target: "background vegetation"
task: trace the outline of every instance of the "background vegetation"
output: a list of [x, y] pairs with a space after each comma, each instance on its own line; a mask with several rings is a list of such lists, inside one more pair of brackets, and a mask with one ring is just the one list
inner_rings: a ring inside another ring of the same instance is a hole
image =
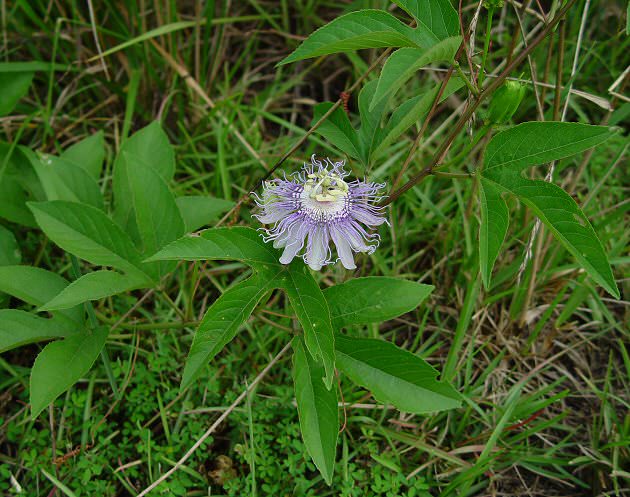
[[[431, 176], [392, 204], [381, 247], [373, 256], [360, 258], [355, 276], [377, 275], [396, 276], [435, 285], [437, 289], [419, 310], [381, 326], [357, 327], [356, 334], [388, 339], [429, 360], [469, 399], [463, 408], [433, 416], [412, 416], [376, 404], [370, 394], [342, 381], [343, 408], [339, 460], [333, 484], [329, 489], [304, 453], [293, 396], [289, 356], [284, 356], [195, 453], [154, 495], [341, 495], [345, 496], [508, 495], [622, 495], [630, 492], [628, 302], [612, 299], [581, 272], [572, 258], [545, 233], [524, 271], [519, 271], [535, 218], [512, 200], [510, 233], [488, 292], [481, 290], [476, 252], [477, 214], [470, 179]], [[387, 1], [277, 1], [199, 2], [29, 1], [0, 2], [2, 19], [1, 61], [40, 61], [28, 93], [10, 115], [0, 118], [0, 140], [55, 154], [99, 130], [105, 132], [107, 155], [100, 188], [111, 202], [111, 162], [121, 142], [134, 131], [158, 118], [176, 148], [176, 195], [209, 195], [235, 202], [257, 187], [265, 172], [309, 129], [315, 103], [335, 99], [366, 73], [380, 51], [365, 51], [274, 67], [305, 35], [344, 12], [368, 7], [387, 8]], [[0, 356], [0, 490], [6, 495], [136, 495], [173, 465], [281, 349], [294, 325], [283, 297], [277, 292], [259, 306], [245, 328], [192, 387], [180, 394], [178, 388], [194, 328], [206, 308], [243, 271], [243, 264], [181, 264], [156, 292], [134, 292], [97, 302], [96, 318], [111, 328], [107, 347], [122, 400], [115, 401], [102, 363], [34, 421], [28, 411], [28, 374], [41, 345], [22, 347]], [[624, 6], [621, 2], [578, 0], [561, 26], [513, 76], [528, 82], [528, 91], [512, 122], [553, 118], [568, 100], [566, 120], [623, 126], [630, 111], [622, 74], [630, 62]], [[559, 163], [555, 180], [576, 197], [606, 247], [622, 294], [628, 294], [628, 196], [627, 139], [624, 132], [594, 150]], [[524, 5], [508, 2], [494, 13], [487, 66], [492, 73], [558, 4], [526, 1]], [[14, 234], [0, 256], [72, 276], [71, 260], [39, 231], [3, 221], [0, 228]], [[462, 110], [466, 94], [460, 91], [440, 104], [408, 173], [418, 173]], [[422, 123], [389, 147], [380, 163], [367, 172], [349, 163], [355, 174], [392, 185]], [[313, 153], [338, 157], [340, 153], [314, 133], [284, 165], [286, 172], [297, 168]], [[400, 99], [422, 93], [444, 74], [437, 67], [406, 85]], [[446, 156], [465, 173], [480, 161], [478, 147], [463, 156]], [[246, 202], [232, 211], [224, 223], [255, 225]], [[337, 265], [321, 273], [322, 288], [351, 276]], [[478, 2], [461, 2], [465, 27], [473, 16]], [[482, 43], [487, 15], [483, 8], [477, 29], [477, 48]], [[461, 151], [471, 138], [463, 131], [452, 148]], [[354, 91], [347, 104], [353, 120], [358, 112]], [[4, 297], [5, 307], [18, 304]]]

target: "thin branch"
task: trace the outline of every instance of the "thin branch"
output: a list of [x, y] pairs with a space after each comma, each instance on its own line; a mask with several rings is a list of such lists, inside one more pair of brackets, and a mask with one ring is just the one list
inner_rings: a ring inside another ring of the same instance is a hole
[[564, 7], [558, 13], [532, 42], [529, 46], [522, 51], [504, 70], [501, 74], [488, 85], [464, 112], [453, 128], [451, 132], [438, 148], [428, 166], [413, 177], [404, 185], [383, 201], [381, 205], [387, 205], [391, 203], [423, 180], [426, 176], [430, 174], [433, 168], [442, 161], [451, 144], [458, 135], [478, 106], [499, 87], [511, 72], [526, 59], [529, 54], [551, 33], [555, 27], [563, 18], [577, 0], [568, 0]]

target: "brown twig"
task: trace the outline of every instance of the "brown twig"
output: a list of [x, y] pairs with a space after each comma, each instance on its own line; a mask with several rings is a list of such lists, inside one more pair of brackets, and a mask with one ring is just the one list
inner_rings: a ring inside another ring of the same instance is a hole
[[453, 128], [451, 132], [437, 149], [428, 166], [414, 176], [403, 186], [389, 195], [381, 204], [384, 206], [390, 204], [402, 195], [422, 181], [425, 177], [431, 174], [434, 167], [442, 161], [452, 143], [479, 105], [499, 87], [507, 77], [519, 64], [523, 62], [532, 51], [551, 33], [554, 28], [564, 17], [576, 0], [569, 0], [565, 5], [533, 41], [530, 45], [526, 48], [516, 57], [512, 61], [497, 78], [493, 80], [479, 95], [464, 112]]

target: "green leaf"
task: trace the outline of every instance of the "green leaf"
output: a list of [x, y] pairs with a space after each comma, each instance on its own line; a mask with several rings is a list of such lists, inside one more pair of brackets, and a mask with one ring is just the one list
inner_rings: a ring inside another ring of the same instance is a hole
[[26, 226], [33, 227], [37, 226], [31, 212], [26, 205], [27, 200], [29, 200], [28, 195], [23, 183], [29, 178], [33, 178], [38, 181], [34, 174], [29, 167], [28, 160], [24, 157], [19, 148], [4, 142], [0, 142], [0, 200], [0, 217], [4, 218], [12, 222]]
[[140, 255], [130, 239], [105, 213], [93, 207], [83, 204], [61, 201], [28, 203], [40, 227], [52, 241], [65, 250], [95, 265], [110, 266], [125, 272], [134, 273], [139, 271]]
[[188, 235], [168, 245], [146, 261], [169, 260], [238, 260], [259, 269], [270, 269], [281, 266], [279, 262], [279, 253], [270, 244], [266, 244], [258, 232], [252, 228], [242, 227], [233, 227], [229, 228], [216, 228], [203, 231], [197, 235]]
[[0, 311], [0, 353], [24, 345], [54, 338], [76, 335], [78, 328], [60, 327], [58, 321], [42, 318], [25, 311], [12, 309], [4, 309]]
[[91, 334], [84, 333], [48, 344], [37, 357], [33, 366], [30, 379], [30, 400], [32, 417], [36, 418], [40, 412], [89, 371], [105, 344], [109, 328], [101, 327], [93, 330]]
[[394, 0], [392, 1], [409, 14], [414, 17], [420, 26], [424, 26], [428, 32], [433, 33], [437, 40], [439, 40], [459, 34], [460, 30], [458, 14], [453, 7], [450, 0]]
[[113, 173], [113, 182], [115, 213], [115, 219], [122, 227], [130, 233], [134, 233], [133, 197], [127, 172], [137, 164], [142, 164], [153, 169], [168, 185], [172, 179], [175, 171], [175, 160], [174, 151], [167, 136], [157, 121], [156, 121], [137, 132], [125, 141], [120, 148], [114, 164]]
[[[419, 95], [408, 100], [395, 109], [389, 120], [385, 127], [381, 130], [375, 142], [375, 146], [371, 157], [376, 158], [385, 153], [392, 142], [398, 138], [411, 126], [426, 117], [439, 91], [440, 83], [432, 89], [422, 95]], [[463, 81], [459, 78], [453, 77], [448, 82], [440, 98], [440, 102], [444, 101], [448, 97], [464, 86]]]
[[76, 143], [64, 151], [61, 155], [61, 159], [79, 166], [85, 170], [93, 179], [98, 180], [100, 176], [105, 157], [105, 143], [103, 130], [98, 132]]
[[95, 179], [84, 169], [73, 163], [51, 155], [39, 155], [25, 147], [20, 147], [21, 152], [28, 158], [40, 181], [48, 200], [61, 200], [84, 203], [100, 209], [104, 209], [102, 194], [99, 186]]
[[85, 274], [66, 287], [57, 295], [51, 300], [40, 307], [38, 311], [46, 311], [70, 308], [87, 301], [96, 300], [118, 294], [124, 292], [149, 286], [152, 284], [151, 280], [141, 274], [135, 274], [125, 275], [112, 271], [102, 270]]
[[264, 275], [256, 274], [245, 281], [241, 282], [225, 291], [212, 305], [207, 311], [194, 336], [193, 342], [186, 362], [181, 385], [181, 389], [188, 387], [206, 365], [212, 359], [234, 338], [241, 327], [249, 317], [258, 303], [269, 290], [279, 286], [279, 282], [271, 272]]
[[481, 214], [481, 218], [479, 234], [480, 268], [483, 282], [486, 289], [489, 289], [491, 279], [492, 269], [497, 258], [501, 247], [505, 239], [509, 223], [509, 214], [506, 203], [501, 196], [501, 190], [495, 187], [494, 183], [481, 178], [479, 183]]
[[[185, 227], [173, 195], [165, 182], [154, 170], [139, 163], [132, 165], [126, 152], [122, 152], [125, 160], [119, 163], [118, 168], [129, 168], [124, 174], [128, 180], [135, 219], [142, 247], [141, 252], [145, 255], [152, 255], [167, 244], [181, 237], [185, 231]], [[162, 277], [172, 269], [172, 265], [168, 262], [161, 262], [156, 265], [158, 276]]]
[[363, 10], [347, 14], [337, 18], [314, 32], [291, 54], [277, 65], [282, 65], [301, 60], [334, 53], [351, 51], [369, 48], [415, 46], [420, 47], [427, 41], [427, 37], [420, 34], [400, 21], [390, 14], [381, 10]]
[[427, 50], [406, 47], [398, 49], [387, 59], [381, 71], [377, 86], [369, 106], [370, 111], [374, 109], [376, 105], [394, 93], [421, 68], [431, 63], [438, 62], [452, 62], [455, 54], [461, 42], [461, 36], [454, 36], [442, 40]]
[[483, 175], [499, 180], [503, 175], [516, 176], [527, 167], [547, 163], [565, 158], [584, 151], [608, 140], [612, 135], [610, 129], [604, 126], [595, 126], [578, 123], [556, 122], [526, 122], [501, 132], [494, 136], [486, 148]]
[[319, 286], [310, 273], [307, 267], [301, 262], [295, 262], [289, 266], [288, 276], [283, 281], [283, 287], [289, 298], [292, 307], [304, 331], [304, 339], [308, 350], [315, 360], [322, 363], [325, 371], [324, 383], [329, 390], [332, 386], [334, 378], [335, 355], [334, 350], [334, 335], [327, 302]]
[[[553, 122], [529, 122], [511, 128], [496, 135], [487, 146], [485, 156], [485, 165], [482, 172], [483, 186], [487, 194], [487, 185], [492, 184], [497, 190], [512, 193], [534, 211], [539, 218], [586, 270], [592, 278], [612, 295], [619, 299], [619, 293], [604, 249], [590, 223], [573, 198], [558, 186], [546, 182], [527, 179], [521, 174], [527, 167], [561, 159], [582, 152], [603, 142], [613, 135], [608, 128], [575, 123]], [[486, 255], [485, 279], [490, 277], [492, 249]], [[487, 213], [490, 219], [500, 218], [504, 213]], [[490, 247], [497, 251], [499, 247]]]
[[186, 232], [192, 232], [197, 230], [201, 227], [207, 225], [216, 220], [224, 213], [235, 205], [232, 201], [206, 196], [182, 196], [176, 198], [176, 203], [184, 223]]
[[[358, 139], [357, 134], [350, 121], [344, 109], [339, 107], [324, 121], [320, 125], [315, 131], [322, 136], [341, 151], [354, 158], [360, 159], [362, 156]], [[315, 105], [313, 119], [311, 124], [314, 125], [334, 104], [330, 102], [325, 102]]]
[[37, 227], [32, 214], [26, 206], [28, 200], [28, 196], [19, 182], [12, 175], [4, 174], [0, 179], [0, 197], [2, 200], [0, 203], [0, 217], [12, 222], [25, 226], [32, 227]]
[[317, 467], [329, 486], [332, 482], [336, 452], [336, 447], [339, 429], [338, 407], [336, 389], [327, 389], [321, 381], [324, 371], [321, 365], [313, 361], [310, 355], [306, 353], [301, 338], [295, 337], [292, 343], [294, 349], [293, 362], [293, 375], [296, 400], [302, 436], [308, 452]]
[[[16, 266], [0, 266], [0, 291], [6, 293], [27, 303], [38, 307], [49, 301], [59, 293], [68, 285], [68, 281], [56, 273], [32, 266], [14, 265]], [[82, 308], [77, 307], [59, 312], [60, 317], [65, 317], [67, 321], [77, 324], [82, 324], [84, 320]]]
[[8, 115], [12, 111], [19, 101], [28, 91], [32, 82], [34, 74], [33, 72], [0, 72], [0, 94], [2, 97], [0, 100], [0, 117]]
[[383, 116], [385, 112], [386, 102], [384, 101], [370, 110], [369, 105], [376, 89], [377, 81], [370, 81], [364, 86], [359, 95], [358, 100], [359, 113], [361, 118], [361, 126], [358, 132], [359, 139], [361, 143], [362, 155], [362, 161], [367, 168], [369, 165], [372, 152], [379, 143], [379, 139], [382, 132], [381, 123]]
[[419, 357], [390, 343], [381, 340], [353, 338], [338, 334], [335, 339], [337, 362], [338, 368], [354, 382], [370, 390], [378, 401], [393, 405], [403, 411], [421, 414], [460, 407], [460, 396], [448, 383], [437, 381], [438, 372], [425, 361]]
[[15, 265], [19, 264], [21, 260], [21, 253], [16, 240], [14, 234], [2, 225], [0, 225], [0, 266]]
[[433, 292], [434, 286], [388, 277], [364, 277], [352, 279], [344, 283], [327, 288], [323, 292], [329, 306], [333, 327], [337, 329], [354, 324], [364, 324], [381, 322], [392, 319], [413, 310]]

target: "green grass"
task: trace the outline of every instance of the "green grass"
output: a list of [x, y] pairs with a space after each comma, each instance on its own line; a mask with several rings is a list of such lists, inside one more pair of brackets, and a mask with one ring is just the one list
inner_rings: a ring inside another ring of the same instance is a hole
[[[266, 377], [177, 472], [150, 495], [293, 495], [304, 496], [623, 495], [630, 492], [630, 363], [627, 301], [614, 301], [580, 272], [574, 260], [545, 232], [535, 255], [537, 270], [530, 262], [517, 285], [519, 269], [534, 221], [532, 214], [510, 199], [511, 227], [488, 292], [478, 285], [476, 193], [469, 180], [431, 176], [394, 202], [389, 212], [391, 229], [383, 229], [381, 247], [371, 256], [359, 257], [357, 275], [399, 276], [437, 286], [422, 308], [381, 326], [355, 327], [353, 334], [388, 339], [424, 357], [451, 379], [465, 399], [463, 408], [430, 416], [414, 416], [379, 406], [370, 395], [344, 380], [340, 387], [345, 402], [335, 478], [329, 489], [306, 454], [300, 438], [288, 357], [283, 356]], [[92, 26], [86, 2], [21, 1], [0, 3], [2, 13], [1, 62], [42, 61], [30, 91], [9, 117], [0, 118], [0, 139], [54, 154], [101, 129], [107, 134], [108, 158], [100, 186], [111, 204], [112, 159], [123, 138], [155, 119], [160, 119], [177, 151], [176, 194], [207, 195], [236, 200], [256, 188], [265, 171], [308, 131], [314, 103], [333, 99], [362, 76], [379, 51], [336, 56], [273, 68], [306, 34], [346, 10], [362, 7], [385, 7], [388, 2], [374, 1], [256, 0], [202, 3], [93, 1], [96, 22]], [[247, 275], [242, 264], [182, 264], [158, 290], [127, 315], [143, 291], [95, 302], [96, 319], [116, 328], [110, 335], [107, 348], [121, 400], [116, 403], [102, 362], [33, 422], [28, 409], [28, 377], [34, 357], [44, 345], [31, 345], [0, 355], [0, 490], [3, 495], [136, 495], [172, 466], [284, 346], [295, 325], [282, 293], [274, 292], [192, 388], [178, 394], [181, 375], [196, 323], [221, 292]], [[626, 138], [622, 134], [594, 151], [558, 163], [554, 179], [576, 196], [606, 247], [622, 293], [628, 293], [628, 180]], [[629, 104], [607, 92], [630, 61], [622, 2], [591, 1], [572, 88], [612, 103], [612, 113], [579, 94], [571, 97], [566, 120], [623, 125]], [[2, 222], [17, 238], [24, 262], [72, 276], [71, 259], [37, 230]], [[449, 118], [466, 96], [461, 92], [441, 105], [426, 133], [407, 176], [418, 172], [449, 131]], [[514, 32], [520, 37], [514, 9], [508, 4], [500, 17], [497, 10], [487, 66], [491, 72], [507, 57]], [[546, 72], [548, 45], [546, 41], [532, 54], [538, 81], [551, 86], [540, 91], [546, 119], [553, 118], [557, 60], [555, 47]], [[367, 172], [371, 180], [393, 184], [421, 122]], [[479, 146], [462, 155], [470, 139], [463, 131], [448, 152], [449, 172], [468, 172], [480, 162]], [[563, 85], [570, 79], [584, 2], [578, 0], [566, 25]], [[312, 154], [339, 155], [315, 133], [283, 167], [289, 172]], [[513, 122], [538, 119], [531, 84]], [[404, 88], [407, 97], [427, 89], [439, 71], [426, 71]], [[322, 288], [352, 277], [337, 265], [321, 273]], [[256, 226], [245, 203], [226, 222]], [[521, 14], [526, 33], [535, 27], [536, 16]], [[483, 45], [484, 16], [477, 30], [477, 48]], [[511, 76], [531, 79], [528, 64]], [[477, 2], [464, 2], [467, 23]], [[94, 42], [95, 32], [105, 55], [101, 60]], [[356, 92], [349, 104], [356, 120]], [[351, 164], [355, 175], [366, 174]]]

